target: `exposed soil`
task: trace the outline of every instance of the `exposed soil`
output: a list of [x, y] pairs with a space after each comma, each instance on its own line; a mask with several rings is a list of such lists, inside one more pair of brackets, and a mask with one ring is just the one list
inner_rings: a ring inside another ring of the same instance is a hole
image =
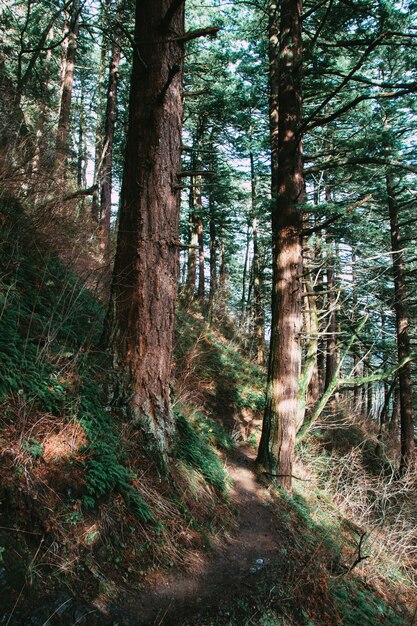
[[159, 573], [148, 588], [128, 596], [119, 610], [124, 616], [123, 622], [133, 626], [140, 625], [201, 624], [206, 615], [226, 616], [237, 598], [249, 598], [254, 591], [262, 589], [262, 596], [273, 592], [271, 573], [280, 563], [280, 537], [276, 522], [268, 504], [269, 498], [268, 490], [260, 484], [253, 470], [254, 452], [249, 448], [242, 448], [235, 451], [228, 460], [228, 470], [234, 483], [232, 495], [238, 514], [238, 526], [225, 543], [204, 555], [185, 572], [174, 571], [168, 575]]

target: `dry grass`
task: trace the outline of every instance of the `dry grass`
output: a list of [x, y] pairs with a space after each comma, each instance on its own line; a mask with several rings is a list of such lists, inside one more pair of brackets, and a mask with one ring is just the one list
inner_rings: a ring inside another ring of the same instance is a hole
[[[334, 510], [338, 519], [342, 514], [359, 534], [364, 533], [363, 553], [370, 557], [357, 564], [366, 580], [378, 587], [393, 590], [411, 601], [417, 589], [417, 469], [411, 469], [400, 478], [394, 464], [381, 463], [375, 455], [373, 467], [369, 455], [376, 445], [375, 429], [360, 420], [342, 418], [345, 444], [339, 448], [330, 447], [328, 441], [311, 437], [309, 442], [300, 452], [302, 463], [310, 469], [314, 488], [319, 487], [321, 494], [330, 502], [329, 513]], [[354, 440], [357, 441], [359, 432], [363, 440], [349, 449], [349, 428], [354, 430]], [[339, 524], [336, 518], [334, 524]]]

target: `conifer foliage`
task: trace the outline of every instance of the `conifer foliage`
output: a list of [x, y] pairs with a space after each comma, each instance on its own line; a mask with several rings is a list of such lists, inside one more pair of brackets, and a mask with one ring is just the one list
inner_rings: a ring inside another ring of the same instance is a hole
[[[26, 497], [51, 552], [59, 532], [48, 540], [48, 529], [63, 519], [83, 523], [114, 498], [132, 522], [129, 533], [144, 532], [140, 546], [132, 538], [132, 553], [143, 554], [154, 543], [158, 561], [165, 540], [176, 560], [180, 545], [194, 550], [194, 540], [225, 515], [229, 482], [223, 463], [236, 445], [253, 446], [251, 463], [260, 478], [311, 534], [314, 526], [299, 499], [299, 461], [328, 483], [336, 500], [348, 505], [341, 486], [365, 484], [362, 505], [353, 498], [351, 510], [360, 512], [363, 525], [382, 527], [391, 514], [397, 534], [403, 509], [408, 549], [415, 541], [412, 483], [416, 472], [416, 334], [417, 70], [417, 4], [412, 0], [229, 0], [11, 0], [0, 7], [0, 232], [0, 323], [2, 328], [0, 398], [6, 433], [15, 441], [5, 453], [12, 476], [0, 490], [0, 499], [16, 519]], [[74, 445], [59, 468], [79, 485], [56, 489], [60, 502], [44, 500], [39, 484], [59, 474], [45, 450], [62, 435], [71, 430]], [[351, 569], [336, 558], [325, 576], [343, 578], [364, 561], [362, 533]], [[170, 516], [181, 525], [180, 537], [171, 541]], [[332, 599], [338, 607], [345, 595], [337, 583]], [[415, 564], [411, 557], [406, 565], [415, 586]], [[278, 526], [291, 536], [290, 523], [282, 517]], [[0, 524], [0, 588], [2, 583], [2, 528]], [[43, 523], [48, 511], [55, 511], [53, 523]]]

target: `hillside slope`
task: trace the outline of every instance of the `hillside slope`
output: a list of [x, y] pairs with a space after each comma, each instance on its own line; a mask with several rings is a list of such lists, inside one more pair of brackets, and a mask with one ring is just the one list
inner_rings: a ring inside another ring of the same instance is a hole
[[[0, 625], [141, 624], [369, 624], [412, 624], [414, 559], [397, 566], [376, 552], [385, 535], [369, 530], [376, 517], [353, 522], [340, 490], [342, 479], [346, 495], [354, 481], [353, 472], [341, 476], [343, 459], [348, 455], [369, 495], [376, 484], [357, 451], [367, 446], [367, 436], [360, 424], [350, 426], [347, 448], [341, 450], [334, 426], [312, 436], [299, 452], [304, 459], [292, 498], [273, 489], [262, 475], [257, 477], [253, 463], [263, 400], [264, 373], [246, 358], [232, 332], [208, 325], [198, 309], [178, 312], [173, 400], [179, 430], [173, 449], [170, 481], [161, 478], [141, 434], [129, 422], [116, 394], [110, 357], [98, 347], [104, 311], [78, 276], [63, 264], [17, 204], [3, 202], [0, 213], [0, 400], [2, 411], [0, 431]], [[403, 483], [400, 507], [412, 520], [414, 492]], [[339, 491], [326, 489], [340, 471]], [[359, 505], [352, 495], [351, 509]]]

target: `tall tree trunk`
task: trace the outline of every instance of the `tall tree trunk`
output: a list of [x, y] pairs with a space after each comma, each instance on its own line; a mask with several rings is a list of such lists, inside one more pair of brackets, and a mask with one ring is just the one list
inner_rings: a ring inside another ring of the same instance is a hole
[[121, 56], [120, 37], [121, 39], [120, 29], [118, 25], [122, 20], [122, 0], [118, 0], [117, 23], [115, 29], [111, 53], [107, 90], [103, 145], [100, 170], [98, 176], [100, 184], [99, 234], [100, 238], [100, 246], [103, 256], [104, 265], [106, 269], [110, 269], [110, 238], [111, 216], [112, 186], [113, 145], [117, 107], [118, 74]]
[[[269, 4], [270, 68], [271, 100], [270, 118], [272, 151], [275, 151], [275, 140], [278, 124], [278, 163], [272, 157], [272, 193], [273, 265], [273, 290], [271, 339], [266, 406], [264, 415], [262, 435], [257, 460], [270, 473], [277, 475], [280, 483], [286, 489], [291, 489], [299, 388], [299, 378], [301, 361], [300, 334], [302, 323], [302, 213], [300, 205], [303, 199], [304, 191], [301, 126], [302, 20], [302, 0], [283, 0], [281, 8], [279, 52], [277, 48], [276, 1]], [[277, 79], [279, 83], [277, 108], [275, 88]]]
[[209, 197], [209, 226], [210, 244], [209, 248], [210, 252], [209, 261], [210, 274], [209, 293], [209, 317], [211, 320], [213, 313], [215, 296], [217, 287], [217, 275], [216, 252], [216, 228], [215, 213], [211, 194]]
[[398, 429], [400, 417], [400, 389], [397, 381], [394, 389], [393, 398], [393, 403], [391, 416], [389, 430], [395, 437], [398, 436]]
[[306, 338], [305, 361], [303, 371], [300, 380], [300, 391], [299, 398], [300, 402], [298, 423], [297, 426], [301, 426], [304, 420], [307, 407], [315, 407], [319, 400], [320, 389], [319, 388], [318, 365], [318, 352], [319, 318], [317, 308], [317, 298], [314, 289], [312, 252], [309, 245], [305, 247], [304, 258], [305, 290], [304, 289], [305, 301], [305, 322]]
[[[102, 36], [101, 47], [99, 71], [97, 88], [96, 107], [96, 120], [95, 133], [94, 156], [94, 167], [93, 182], [97, 187], [92, 196], [91, 214], [94, 221], [99, 222], [100, 189], [101, 185], [99, 179], [102, 166], [103, 140], [104, 131], [103, 124], [103, 113], [105, 94], [105, 82], [107, 58], [108, 46], [106, 37]], [[100, 22], [104, 28], [104, 17], [105, 11], [103, 3], [100, 12]], [[108, 0], [106, 0], [106, 10], [109, 5]]]
[[242, 284], [241, 307], [241, 320], [240, 322], [243, 328], [244, 327], [246, 319], [247, 300], [246, 295], [246, 289], [248, 270], [249, 257], [251, 236], [250, 235], [250, 223], [248, 222], [246, 226], [246, 231], [245, 252], [244, 263], [242, 277]]
[[[358, 305], [356, 287], [356, 255], [354, 251], [352, 251], [352, 293], [353, 315], [356, 324], [358, 317], [357, 311]], [[353, 389], [353, 408], [355, 412], [360, 414], [363, 412], [362, 391], [362, 387], [359, 385], [355, 385]], [[353, 377], [360, 377], [360, 356], [358, 353], [358, 348], [356, 345], [353, 357], [354, 366], [353, 371]]]
[[[45, 148], [45, 132], [47, 125], [51, 102], [51, 94], [53, 87], [50, 78], [50, 74], [52, 54], [50, 47], [46, 52], [42, 64], [42, 69], [44, 80], [44, 93], [39, 104], [39, 112], [36, 130], [36, 139], [34, 152], [31, 170], [34, 182], [39, 181], [39, 174], [42, 168], [42, 158]], [[52, 41], [54, 29], [52, 27], [50, 33], [46, 40], [47, 46]], [[38, 200], [40, 192], [37, 188], [35, 195]]]
[[262, 299], [262, 290], [263, 284], [260, 257], [260, 249], [258, 236], [257, 199], [257, 191], [255, 165], [252, 149], [249, 154], [250, 160], [251, 184], [251, 197], [252, 229], [253, 257], [252, 266], [253, 298], [253, 319], [256, 342], [256, 352], [258, 365], [264, 365], [264, 345], [265, 341], [264, 330], [264, 315]]
[[327, 272], [327, 299], [329, 320], [327, 326], [326, 372], [325, 379], [325, 390], [327, 389], [330, 383], [333, 378], [337, 363], [336, 346], [336, 332], [337, 328], [336, 317], [336, 299], [334, 272], [334, 259], [330, 257]]
[[[367, 385], [366, 390], [367, 412], [366, 410], [368, 419], [372, 420], [373, 408], [373, 383], [368, 381]], [[366, 368], [368, 376], [372, 374], [371, 368], [368, 364]]]
[[174, 3], [170, 0], [136, 0], [135, 48], [133, 58], [128, 131], [121, 199], [119, 227], [107, 327], [116, 365], [120, 371], [130, 407], [133, 423], [140, 425], [151, 437], [162, 462], [166, 461], [174, 426], [174, 420], [170, 398], [170, 382], [178, 272], [178, 235], [180, 192], [178, 184], [181, 161], [183, 47], [181, 41], [184, 31], [184, 3]]
[[263, 284], [260, 260], [260, 254], [258, 236], [257, 218], [256, 215], [253, 219], [252, 229], [253, 245], [253, 261], [252, 265], [253, 283], [253, 316], [256, 344], [257, 365], [264, 365], [264, 345], [265, 341], [264, 324], [264, 313], [262, 299], [262, 288]]
[[[409, 317], [407, 295], [405, 280], [405, 267], [398, 221], [398, 205], [395, 194], [394, 181], [392, 172], [387, 169], [386, 174], [386, 184], [390, 222], [391, 243], [394, 280], [394, 300], [396, 319], [397, 341], [398, 362], [410, 356]], [[410, 362], [408, 362], [398, 372], [400, 407], [401, 439], [401, 448], [400, 471], [405, 471], [414, 461], [414, 433], [413, 410], [413, 388]]]
[[55, 170], [63, 166], [67, 155], [68, 145], [71, 103], [74, 80], [75, 62], [77, 50], [77, 42], [79, 26], [79, 11], [80, 7], [79, 0], [74, 0], [72, 7], [71, 20], [67, 40], [67, 44], [62, 83], [62, 91], [60, 105], [60, 109], [56, 141]]
[[85, 127], [84, 97], [84, 85], [82, 85], [80, 102], [79, 107], [78, 133], [77, 158], [77, 185], [79, 189], [86, 187], [86, 178], [87, 156], [86, 136]]
[[198, 249], [199, 255], [199, 268], [198, 291], [198, 298], [200, 302], [203, 302], [205, 294], [205, 260], [204, 241], [203, 222], [200, 216], [197, 220]]
[[189, 220], [189, 236], [188, 259], [188, 265], [186, 289], [186, 294], [187, 302], [190, 303], [194, 300], [197, 272], [197, 262], [198, 238], [198, 225], [195, 213], [194, 212], [194, 190], [193, 179], [191, 179], [190, 198], [189, 203], [190, 207]]
[[228, 276], [227, 271], [227, 267], [225, 255], [225, 248], [223, 236], [220, 227], [219, 240], [219, 272], [218, 295], [218, 311], [221, 318], [223, 318], [226, 314], [227, 290]]

